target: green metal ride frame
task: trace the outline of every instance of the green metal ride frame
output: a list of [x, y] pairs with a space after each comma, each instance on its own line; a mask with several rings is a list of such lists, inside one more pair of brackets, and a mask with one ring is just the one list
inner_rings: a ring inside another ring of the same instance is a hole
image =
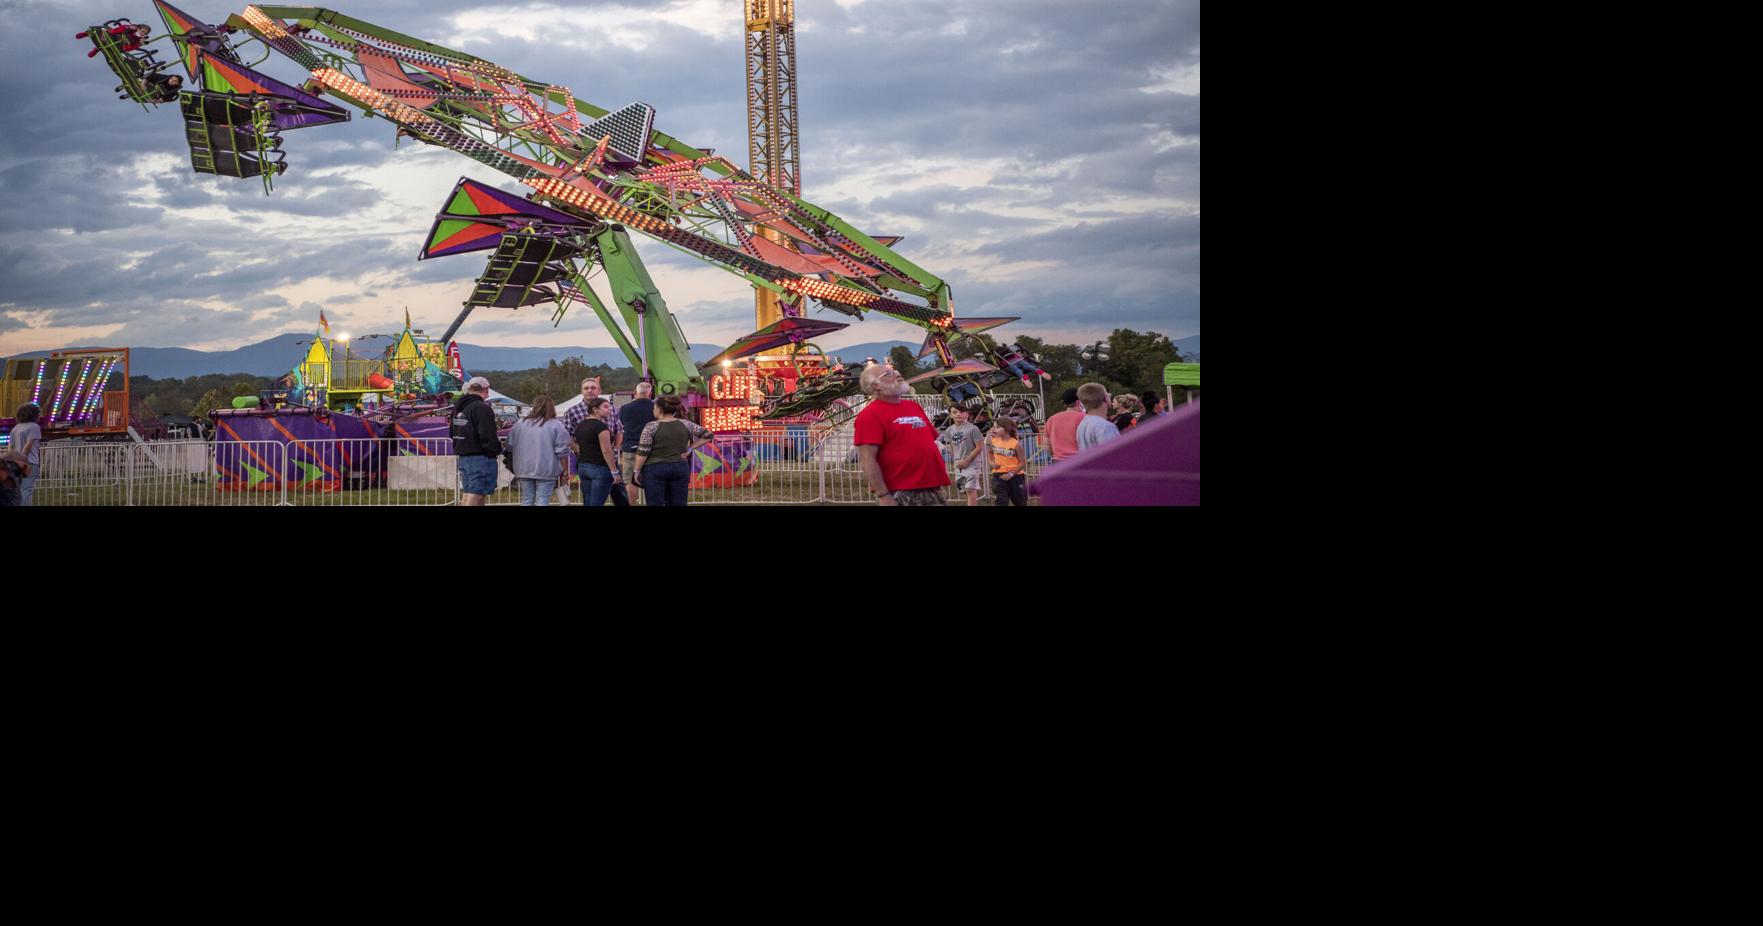
[[129, 99], [140, 104], [144, 110], [151, 111], [149, 104], [170, 103], [170, 98], [160, 99], [145, 81], [147, 77], [167, 67], [167, 63], [157, 61], [144, 44], [137, 52], [124, 52], [116, 37], [108, 32], [104, 26], [87, 26], [87, 34], [105, 61], [121, 82], [116, 89]]
[[[874, 310], [925, 328], [933, 338], [956, 333], [949, 284], [836, 215], [758, 180], [729, 161], [652, 129], [653, 110], [641, 103], [610, 111], [577, 99], [567, 88], [523, 76], [484, 59], [322, 8], [263, 5], [227, 17], [226, 26], [261, 42], [311, 73], [304, 90], [320, 92], [397, 124], [398, 134], [464, 154], [533, 188], [527, 198], [588, 221], [601, 230], [574, 237], [578, 252], [557, 264], [572, 291], [558, 298], [558, 318], [573, 298], [586, 301], [635, 365], [646, 362], [662, 393], [703, 390], [703, 380], [690, 358], [686, 338], [636, 252], [628, 232], [639, 232], [778, 294], [788, 314], [801, 314], [811, 297], [823, 307], [856, 317]], [[594, 263], [603, 268], [610, 295], [605, 301], [587, 283]], [[506, 296], [498, 287], [495, 297], [476, 291], [466, 310]], [[537, 279], [525, 281], [516, 304], [526, 304]]]

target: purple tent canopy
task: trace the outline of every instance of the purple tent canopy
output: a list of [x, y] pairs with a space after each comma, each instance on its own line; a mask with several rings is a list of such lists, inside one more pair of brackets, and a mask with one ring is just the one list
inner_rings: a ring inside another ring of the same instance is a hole
[[1085, 451], [1078, 456], [1048, 467], [1030, 488], [1048, 505], [1097, 505], [1200, 506], [1200, 405], [1195, 401], [1125, 432], [1119, 439]]

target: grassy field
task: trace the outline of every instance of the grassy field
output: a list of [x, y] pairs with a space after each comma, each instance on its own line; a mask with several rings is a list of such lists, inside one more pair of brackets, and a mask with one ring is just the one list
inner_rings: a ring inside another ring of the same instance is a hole
[[[119, 480], [100, 486], [42, 480], [34, 491], [34, 506], [120, 506], [132, 503], [137, 506], [265, 507], [283, 503], [280, 491], [250, 492], [218, 491], [200, 475], [169, 478], [137, 479], [131, 490]], [[811, 501], [821, 496], [822, 475], [816, 471], [764, 471], [756, 483], [749, 487], [693, 489], [688, 504], [874, 504], [865, 491], [862, 475], [853, 469], [831, 469], [825, 475], [825, 501]], [[456, 504], [453, 490], [394, 490], [377, 488], [331, 492], [288, 492], [288, 505], [326, 507], [431, 506]], [[488, 499], [491, 505], [519, 505], [520, 490], [512, 485], [500, 489]], [[951, 489], [946, 493], [952, 505], [965, 505], [963, 497]], [[580, 506], [580, 486], [571, 486], [571, 503]], [[981, 505], [991, 506], [991, 499], [981, 499]], [[1039, 505], [1039, 499], [1031, 496], [1030, 505]]]

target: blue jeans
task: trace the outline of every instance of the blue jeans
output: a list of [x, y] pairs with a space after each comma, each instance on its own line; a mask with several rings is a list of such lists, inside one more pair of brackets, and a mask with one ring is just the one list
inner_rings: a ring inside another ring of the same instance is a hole
[[649, 462], [642, 471], [643, 489], [647, 506], [686, 506], [691, 469], [690, 462]]
[[582, 484], [583, 505], [587, 507], [601, 507], [606, 504], [612, 485], [612, 475], [609, 467], [591, 463], [578, 463], [577, 472]]
[[498, 458], [473, 454], [473, 456], [458, 456], [458, 468], [463, 493], [488, 496], [495, 493], [498, 477]]
[[32, 474], [19, 480], [20, 506], [30, 506], [34, 489], [38, 476], [38, 470], [34, 466]]
[[521, 506], [529, 506], [548, 507], [556, 486], [556, 479], [519, 477], [518, 480], [521, 492]]

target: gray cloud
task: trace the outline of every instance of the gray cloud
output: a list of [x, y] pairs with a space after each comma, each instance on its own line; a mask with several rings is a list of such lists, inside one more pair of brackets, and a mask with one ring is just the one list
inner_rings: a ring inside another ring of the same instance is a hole
[[[1022, 327], [1101, 328], [1157, 323], [1177, 337], [1199, 331], [1199, 96], [1155, 89], [1199, 61], [1199, 3], [1151, 0], [1100, 5], [1038, 0], [895, 0], [858, 6], [802, 5], [798, 35], [805, 195], [875, 233], [908, 233], [902, 253], [951, 280], [964, 314], [1023, 314]], [[286, 133], [290, 173], [267, 198], [257, 181], [193, 175], [174, 106], [149, 113], [106, 92], [116, 79], [71, 36], [91, 23], [124, 14], [162, 29], [147, 0], [11, 3], [13, 21], [33, 26], [0, 32], [0, 117], [10, 129], [0, 142], [0, 308], [45, 313], [51, 325], [123, 324], [142, 346], [260, 335], [249, 316], [270, 312], [265, 329], [306, 313], [287, 309], [304, 280], [319, 276], [352, 282], [355, 290], [330, 302], [345, 305], [439, 283], [464, 291], [483, 266], [482, 254], [424, 263], [413, 260], [433, 212], [409, 216], [407, 232], [384, 232], [382, 193], [356, 171], [392, 163], [391, 124], [376, 118]], [[666, 23], [614, 24], [611, 11], [639, 3], [569, 3], [605, 19], [608, 30], [640, 29], [652, 42], [639, 52], [601, 37], [585, 51], [550, 34], [535, 43], [500, 35], [475, 36], [465, 49], [533, 77], [571, 85], [581, 99], [608, 108], [639, 98], [658, 107], [660, 130], [747, 162], [741, 44]], [[345, 11], [412, 35], [445, 42], [456, 13], [487, 8], [481, 0], [391, 0]], [[972, 188], [926, 173], [925, 161], [1002, 164], [992, 182]], [[681, 312], [686, 325], [736, 326], [751, 304], [743, 299], [692, 305]], [[962, 255], [1000, 264], [1051, 263], [1005, 277], [939, 266]], [[526, 310], [483, 331], [520, 339], [551, 332]], [[656, 267], [700, 266], [672, 249], [644, 241], [643, 258]], [[860, 194], [826, 195], [839, 178], [878, 169], [881, 177]], [[243, 5], [189, 2], [179, 6], [212, 22]], [[138, 166], [156, 156], [176, 165], [136, 188]], [[263, 68], [292, 83], [302, 75], [279, 56]], [[335, 217], [330, 236], [314, 233], [311, 222]], [[25, 326], [0, 315], [0, 329], [15, 337]], [[452, 304], [415, 310], [452, 315]], [[905, 218], [923, 228], [888, 227]]]

